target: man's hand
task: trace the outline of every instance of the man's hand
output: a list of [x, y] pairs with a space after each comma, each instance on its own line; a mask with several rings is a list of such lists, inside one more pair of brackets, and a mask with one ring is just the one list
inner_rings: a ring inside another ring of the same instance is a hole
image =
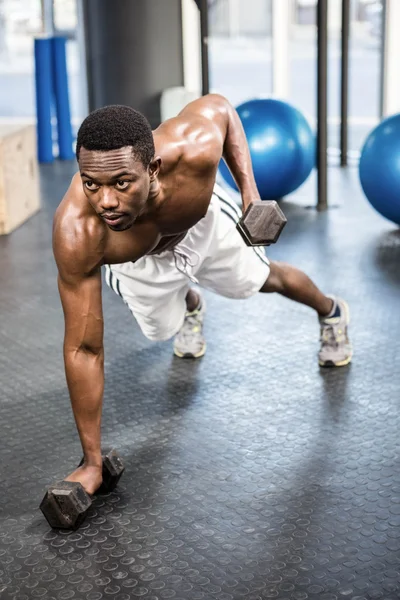
[[84, 464], [73, 472], [69, 476], [65, 478], [65, 481], [78, 482], [82, 485], [86, 492], [90, 495], [92, 495], [98, 490], [102, 483], [102, 466], [92, 466]]
[[256, 201], [260, 201], [261, 199], [257, 193], [254, 197], [254, 195], [248, 195], [242, 194], [242, 210], [243, 214], [244, 214], [247, 208]]

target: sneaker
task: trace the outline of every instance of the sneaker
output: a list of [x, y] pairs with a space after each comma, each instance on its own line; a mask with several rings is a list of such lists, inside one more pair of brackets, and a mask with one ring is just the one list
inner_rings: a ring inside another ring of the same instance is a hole
[[340, 312], [340, 316], [330, 317], [320, 317], [321, 336], [320, 337], [321, 347], [319, 353], [319, 365], [323, 367], [338, 367], [347, 365], [351, 362], [352, 356], [352, 348], [348, 336], [348, 327], [350, 319], [349, 308], [346, 302], [339, 298], [331, 298], [337, 302]]
[[202, 334], [203, 322], [205, 311], [205, 302], [203, 298], [201, 298], [200, 307], [191, 312], [186, 312], [184, 322], [174, 341], [174, 353], [177, 357], [184, 358], [198, 358], [204, 355], [206, 350], [206, 343]]

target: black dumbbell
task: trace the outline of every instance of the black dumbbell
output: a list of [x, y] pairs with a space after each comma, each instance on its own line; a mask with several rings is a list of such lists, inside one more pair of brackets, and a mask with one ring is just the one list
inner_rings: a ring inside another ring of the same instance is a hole
[[258, 200], [251, 203], [247, 208], [238, 223], [237, 228], [248, 246], [266, 246], [276, 242], [287, 221], [287, 219], [276, 201], [264, 201]]
[[[52, 528], [69, 529], [74, 530], [78, 529], [85, 519], [88, 511], [92, 503], [92, 496], [88, 494], [80, 483], [65, 481], [60, 481], [48, 488], [40, 505], [40, 509]], [[115, 450], [110, 450], [102, 454], [103, 461], [102, 472], [103, 482], [96, 494], [104, 494], [112, 491], [116, 486], [125, 468], [121, 459]], [[83, 464], [83, 458], [78, 466]]]

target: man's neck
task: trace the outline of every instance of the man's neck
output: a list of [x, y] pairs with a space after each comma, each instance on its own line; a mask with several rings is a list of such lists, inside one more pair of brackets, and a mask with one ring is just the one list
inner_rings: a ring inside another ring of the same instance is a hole
[[159, 179], [157, 178], [151, 182], [150, 187], [148, 198], [147, 207], [146, 213], [152, 213], [159, 210], [163, 204], [165, 200], [165, 196], [164, 191]]

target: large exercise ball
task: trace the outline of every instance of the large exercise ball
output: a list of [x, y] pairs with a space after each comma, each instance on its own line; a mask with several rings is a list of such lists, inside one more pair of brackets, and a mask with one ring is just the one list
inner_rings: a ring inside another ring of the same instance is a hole
[[[274, 99], [253, 99], [238, 106], [237, 111], [243, 125], [250, 151], [253, 169], [260, 197], [265, 200], [276, 200], [296, 190], [308, 177], [315, 163], [315, 139], [312, 131], [307, 121], [301, 112], [286, 102]], [[221, 161], [220, 170], [223, 177], [230, 186], [237, 189], [234, 181], [225, 163]]]
[[369, 135], [362, 149], [359, 165], [359, 176], [364, 193], [371, 204], [379, 213], [400, 226], [400, 113], [382, 121]]

